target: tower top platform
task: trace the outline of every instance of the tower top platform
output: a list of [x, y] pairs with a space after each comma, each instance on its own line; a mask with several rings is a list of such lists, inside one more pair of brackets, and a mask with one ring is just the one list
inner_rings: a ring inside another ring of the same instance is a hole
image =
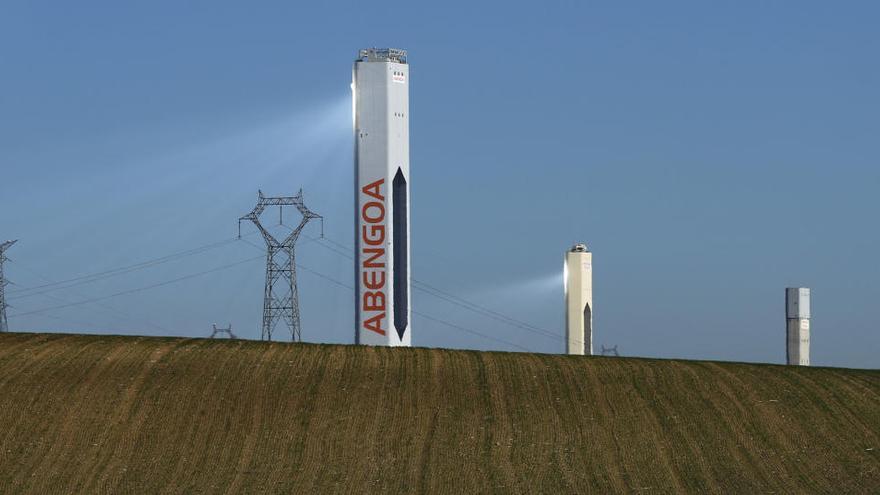
[[407, 62], [407, 54], [406, 50], [391, 48], [377, 48], [372, 48], [360, 49], [357, 61], [372, 62], [392, 62], [406, 64]]

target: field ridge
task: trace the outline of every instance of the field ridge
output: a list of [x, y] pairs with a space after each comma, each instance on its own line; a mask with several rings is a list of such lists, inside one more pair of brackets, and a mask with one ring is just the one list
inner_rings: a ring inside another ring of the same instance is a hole
[[812, 493], [880, 493], [880, 371], [695, 361], [588, 357], [415, 348], [407, 349], [174, 338], [12, 333], [0, 335], [0, 487], [2, 493]]

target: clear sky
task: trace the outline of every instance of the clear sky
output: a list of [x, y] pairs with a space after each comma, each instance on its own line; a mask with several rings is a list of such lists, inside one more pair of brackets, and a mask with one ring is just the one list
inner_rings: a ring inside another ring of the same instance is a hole
[[[350, 65], [361, 47], [392, 46], [410, 50], [413, 277], [473, 303], [562, 335], [563, 331], [562, 259], [574, 242], [587, 242], [594, 253], [595, 346], [617, 344], [623, 355], [784, 362], [784, 286], [813, 288], [812, 361], [818, 365], [878, 368], [879, 263], [880, 111], [880, 3], [867, 1], [617, 2], [354, 2], [60, 2], [5, 0], [0, 7], [0, 237], [21, 239], [9, 252], [10, 325], [16, 330], [207, 336], [212, 322], [227, 323], [242, 337], [259, 338], [264, 265], [258, 250], [238, 240], [76, 287], [23, 297], [30, 287], [121, 267], [234, 238], [239, 217], [253, 208], [259, 187], [270, 195], [292, 194], [303, 186], [308, 206], [326, 217], [326, 237], [345, 246], [353, 245]], [[421, 292], [414, 292], [415, 310], [505, 341], [494, 341], [416, 316], [413, 343], [421, 346], [562, 352], [563, 341], [501, 323]], [[352, 293], [310, 272], [300, 271], [304, 341], [353, 342]], [[302, 265], [350, 286], [352, 263], [317, 240], [301, 244], [297, 255]], [[91, 303], [20, 316], [15, 315], [190, 277], [184, 280]], [[195, 276], [242, 260], [237, 266]]]

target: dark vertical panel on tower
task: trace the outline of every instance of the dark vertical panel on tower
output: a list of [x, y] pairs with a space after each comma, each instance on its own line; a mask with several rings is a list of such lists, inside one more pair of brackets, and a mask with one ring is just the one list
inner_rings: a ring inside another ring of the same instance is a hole
[[592, 331], [591, 324], [592, 326], [591, 308], [589, 303], [587, 303], [584, 308], [584, 341], [580, 344], [584, 346], [585, 353], [591, 349], [588, 348], [588, 344], [586, 340], [592, 336]]
[[408, 326], [408, 313], [409, 303], [408, 282], [409, 277], [408, 272], [408, 219], [407, 215], [408, 209], [407, 187], [406, 180], [399, 168], [393, 180], [392, 202], [393, 216], [392, 231], [393, 253], [393, 285], [394, 325], [401, 340]]

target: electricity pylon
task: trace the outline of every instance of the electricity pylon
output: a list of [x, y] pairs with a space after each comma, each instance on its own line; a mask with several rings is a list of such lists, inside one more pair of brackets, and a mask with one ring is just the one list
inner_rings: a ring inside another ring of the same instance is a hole
[[[323, 218], [310, 210], [304, 205], [302, 189], [294, 197], [266, 197], [259, 190], [257, 204], [251, 212], [239, 219], [239, 239], [241, 235], [241, 220], [250, 220], [259, 229], [267, 245], [267, 260], [261, 340], [272, 340], [273, 330], [282, 319], [290, 329], [292, 341], [297, 342], [301, 340], [301, 329], [295, 259], [295, 244], [302, 230], [311, 219], [321, 219], [323, 236]], [[279, 218], [283, 221], [283, 206], [295, 206], [302, 216], [300, 223], [283, 241], [279, 241], [262, 226], [259, 217], [268, 206], [279, 206]]]
[[604, 356], [612, 356], [619, 357], [618, 349], [616, 348], [619, 346], [615, 345], [607, 348], [603, 345], [601, 347], [601, 355]]
[[213, 339], [219, 334], [225, 334], [231, 339], [237, 339], [237, 337], [232, 331], [232, 325], [228, 323], [228, 326], [224, 328], [218, 328], [216, 324], [212, 324], [213, 330], [210, 338]]
[[9, 332], [6, 310], [7, 306], [5, 298], [5, 286], [9, 284], [5, 278], [3, 269], [4, 263], [7, 259], [5, 253], [7, 249], [17, 242], [17, 240], [11, 240], [0, 244], [0, 333]]

